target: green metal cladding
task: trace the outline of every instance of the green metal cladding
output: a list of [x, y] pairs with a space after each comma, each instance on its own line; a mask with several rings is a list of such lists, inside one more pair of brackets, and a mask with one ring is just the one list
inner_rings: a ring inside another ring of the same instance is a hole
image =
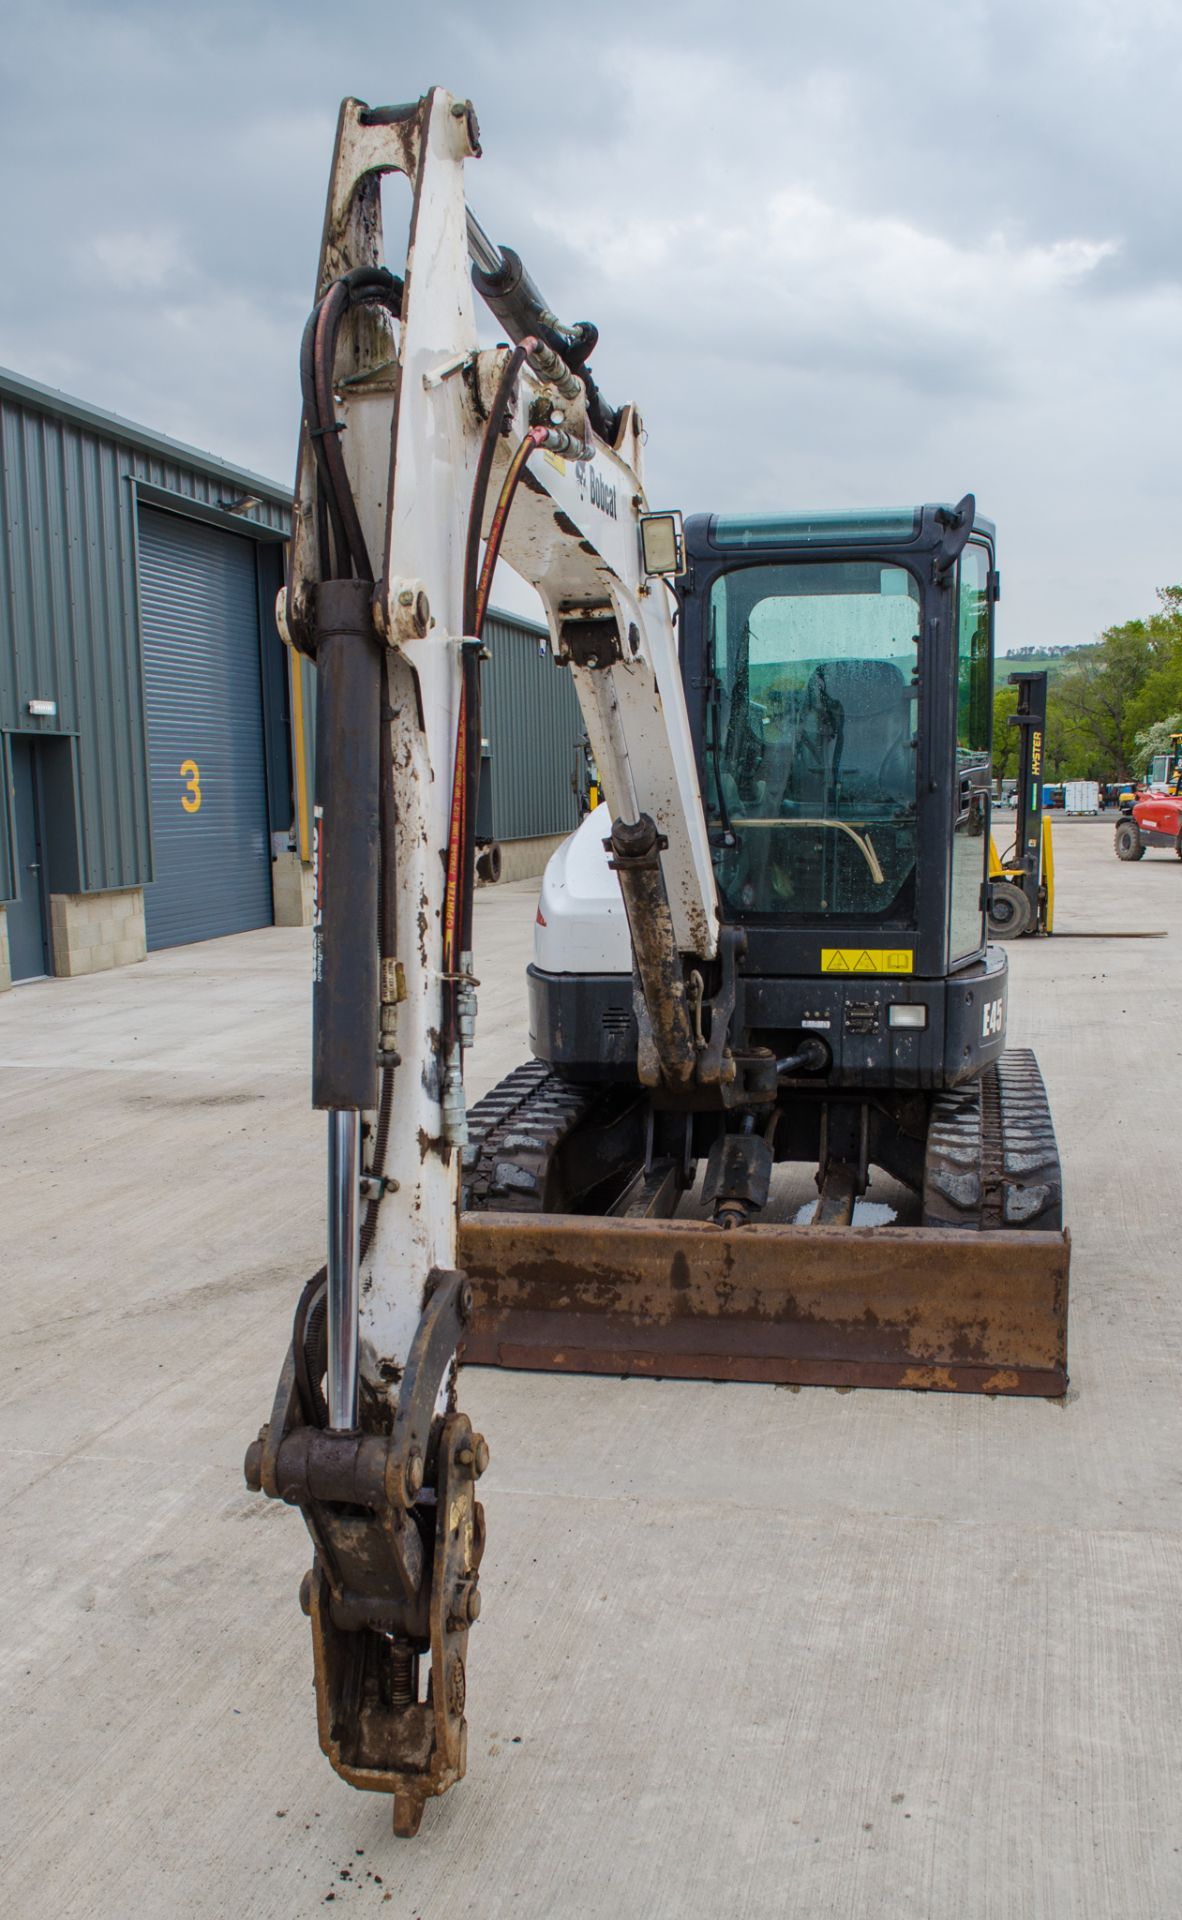
[[[136, 563], [137, 498], [157, 506], [174, 505], [259, 537], [287, 534], [291, 496], [271, 482], [0, 369], [0, 730], [72, 740], [77, 818], [76, 886], [85, 892], [141, 885], [151, 878], [151, 845]], [[13, 898], [13, 879], [8, 811], [0, 804], [0, 900]], [[226, 515], [222, 502], [250, 493], [260, 502], [242, 515]], [[31, 698], [56, 701], [55, 716], [37, 719], [27, 712]]]
[[[278, 540], [287, 536], [291, 495], [277, 484], [0, 368], [0, 803], [8, 793], [7, 733], [61, 739], [62, 765], [73, 770], [74, 845], [51, 890], [103, 891], [146, 884], [153, 878], [137, 560], [137, 507], [171, 508], [253, 537], [269, 546], [278, 583]], [[496, 610], [486, 622], [483, 729], [492, 749], [493, 832], [500, 841], [563, 834], [578, 823], [572, 776], [584, 728], [568, 675], [552, 663], [543, 628]], [[0, 804], [0, 903], [15, 894], [8, 805]], [[314, 668], [300, 661], [307, 767], [312, 774], [315, 706]], [[30, 716], [29, 700], [55, 701], [53, 717]], [[250, 495], [258, 502], [242, 513], [229, 514], [224, 503]], [[286, 824], [278, 793], [272, 801], [273, 826]], [[280, 644], [262, 611], [264, 645]]]
[[577, 801], [570, 781], [585, 728], [568, 672], [553, 663], [545, 630], [515, 616], [491, 610], [482, 636], [491, 657], [482, 674], [483, 731], [491, 747], [492, 812], [494, 836], [501, 841], [568, 833], [578, 822]]

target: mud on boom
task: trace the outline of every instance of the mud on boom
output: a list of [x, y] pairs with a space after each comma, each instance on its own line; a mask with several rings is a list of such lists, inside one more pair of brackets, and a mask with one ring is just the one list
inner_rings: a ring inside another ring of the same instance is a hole
[[[972, 502], [874, 514], [691, 520], [647, 510], [637, 412], [607, 404], [588, 367], [597, 329], [557, 321], [512, 249], [493, 247], [465, 206], [464, 165], [481, 151], [471, 106], [437, 90], [411, 106], [372, 110], [348, 99], [340, 115], [313, 311], [300, 350], [303, 419], [284, 631], [318, 671], [313, 1098], [328, 1118], [328, 1261], [302, 1292], [270, 1419], [246, 1457], [248, 1484], [301, 1509], [314, 1547], [301, 1598], [311, 1620], [320, 1744], [347, 1781], [392, 1795], [396, 1833], [416, 1831], [424, 1803], [463, 1775], [469, 1629], [479, 1614], [484, 1520], [474, 1489], [488, 1450], [457, 1405], [457, 1357], [495, 1364], [721, 1378], [1051, 1394], [1064, 1390], [1067, 1259], [1054, 1135], [1033, 1057], [1005, 1052], [1006, 958], [985, 944], [995, 542]], [[530, 977], [533, 1058], [466, 1116], [462, 1064], [475, 1019], [472, 932], [482, 629], [498, 554], [535, 585], [547, 609], [553, 655], [575, 686], [605, 799], [550, 864]], [[874, 1164], [911, 1192], [915, 1224], [876, 1230], [850, 1224]], [[819, 1198], [804, 1225], [762, 1221], [779, 1161], [812, 1166]], [[383, 261], [380, 180], [402, 173], [414, 198], [407, 255], [394, 272]], [[473, 295], [479, 292], [510, 344], [479, 350]]]

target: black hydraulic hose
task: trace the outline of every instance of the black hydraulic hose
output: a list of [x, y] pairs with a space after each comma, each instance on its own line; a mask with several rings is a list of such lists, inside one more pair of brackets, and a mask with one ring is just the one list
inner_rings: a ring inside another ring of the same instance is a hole
[[[480, 648], [474, 646], [464, 649], [464, 794], [462, 814], [461, 869], [463, 884], [459, 899], [459, 953], [471, 953], [473, 928], [475, 828], [481, 766]], [[544, 428], [534, 427], [528, 431], [512, 457], [493, 516], [476, 590], [473, 614], [473, 632], [476, 640], [482, 637], [494, 572], [508, 521], [512, 502], [528, 459], [545, 438]]]
[[579, 378], [583, 381], [587, 394], [588, 419], [596, 435], [608, 445], [614, 447], [620, 431], [621, 410], [611, 408], [604, 399], [601, 392], [593, 378], [589, 367], [584, 366], [579, 368]]
[[[337, 577], [338, 570], [345, 568], [347, 548], [343, 524], [336, 503], [335, 491], [326, 460], [324, 438], [316, 389], [314, 346], [320, 307], [318, 302], [310, 314], [303, 330], [300, 353], [300, 375], [304, 414], [316, 464], [318, 480], [316, 511], [318, 542], [318, 578], [323, 579]], [[328, 536], [331, 528], [332, 546], [330, 550]]]
[[[473, 933], [475, 831], [482, 757], [480, 647], [466, 644], [461, 661], [462, 721], [456, 744], [461, 788], [458, 811], [459, 835], [448, 840], [457, 937], [453, 942], [445, 941], [445, 1048], [449, 1053], [457, 1040], [459, 973], [463, 955], [471, 953]], [[504, 494], [498, 504], [482, 571], [480, 564], [480, 545], [489, 486], [497, 445], [505, 430], [522, 365], [538, 343], [528, 334], [516, 347], [505, 362], [486, 424], [475, 474], [466, 536], [462, 611], [463, 633], [468, 641], [480, 640], [487, 606], [486, 578], [495, 562], [504, 528]]]
[[[300, 372], [305, 415], [315, 455], [321, 497], [317, 504], [321, 578], [348, 577], [349, 567], [361, 580], [373, 577], [364, 537], [340, 445], [343, 424], [336, 420], [333, 388], [337, 342], [341, 320], [352, 306], [369, 303], [384, 306], [395, 318], [400, 315], [404, 284], [385, 268], [369, 266], [358, 268], [333, 283], [315, 307], [305, 327], [301, 345]], [[331, 527], [334, 553], [325, 552], [323, 513], [326, 508]]]
[[476, 602], [479, 568], [479, 550], [490, 477], [497, 444], [504, 431], [513, 394], [522, 366], [535, 342], [528, 337], [512, 351], [504, 367], [486, 424], [477, 465], [467, 531], [463, 592], [463, 630], [465, 634], [479, 638], [476, 632]]
[[[480, 640], [486, 604], [479, 598], [480, 544], [490, 479], [497, 446], [506, 428], [520, 370], [536, 342], [529, 335], [510, 354], [503, 369], [485, 427], [475, 475], [467, 530], [463, 586], [463, 632], [468, 638]], [[459, 953], [471, 953], [473, 936], [475, 831], [482, 757], [482, 719], [480, 649], [471, 645], [464, 648], [461, 670], [464, 713], [464, 786], [459, 913]]]
[[297, 1391], [306, 1424], [323, 1427], [327, 1424], [328, 1411], [322, 1388], [323, 1361], [312, 1357], [321, 1352], [326, 1318], [326, 1294], [327, 1268], [322, 1265], [301, 1290], [293, 1318], [292, 1345]]
[[[319, 433], [329, 477], [331, 497], [343, 523], [348, 557], [356, 579], [373, 581], [373, 576], [364, 535], [339, 441], [343, 426], [335, 420], [333, 381], [336, 344], [340, 321], [349, 304], [348, 290], [342, 281], [336, 281], [330, 288], [320, 306], [314, 337], [314, 380], [320, 424]], [[344, 556], [338, 554], [338, 566]]]

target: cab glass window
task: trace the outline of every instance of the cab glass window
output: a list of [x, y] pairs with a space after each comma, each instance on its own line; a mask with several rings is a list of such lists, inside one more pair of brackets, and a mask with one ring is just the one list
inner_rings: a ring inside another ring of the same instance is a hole
[[959, 749], [974, 755], [989, 753], [991, 741], [992, 683], [988, 588], [989, 555], [986, 548], [970, 543], [961, 557], [958, 616], [958, 692], [957, 729]]
[[913, 924], [916, 853], [916, 717], [920, 587], [908, 569], [875, 561], [747, 566], [715, 580], [708, 607], [706, 699], [706, 789], [717, 880], [728, 911], [735, 917]]

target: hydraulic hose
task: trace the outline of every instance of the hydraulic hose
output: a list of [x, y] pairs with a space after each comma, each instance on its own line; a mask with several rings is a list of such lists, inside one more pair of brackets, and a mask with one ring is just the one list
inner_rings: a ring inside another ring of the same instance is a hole
[[[395, 959], [395, 829], [392, 762], [386, 737], [391, 712], [386, 651], [378, 652], [369, 607], [373, 570], [340, 442], [345, 424], [335, 418], [335, 363], [341, 321], [353, 305], [377, 304], [400, 316], [403, 284], [384, 268], [362, 267], [332, 283], [311, 313], [301, 340], [300, 371], [305, 420], [316, 464], [317, 599], [318, 733], [325, 736], [318, 759], [327, 778], [330, 762], [343, 784], [318, 807], [321, 937], [327, 937], [314, 985], [314, 1099], [329, 1110], [329, 1262], [307, 1285], [297, 1306], [293, 1335], [297, 1383], [306, 1420], [351, 1427], [356, 1417], [358, 1362], [356, 1293], [360, 1263], [374, 1240], [392, 1106], [393, 1062], [383, 1055], [380, 1084], [375, 1073], [379, 1014], [388, 961]], [[357, 1222], [361, 1111], [377, 1107], [370, 1171], [377, 1183], [359, 1230]], [[329, 1366], [329, 1402], [321, 1389], [322, 1355]], [[359, 931], [373, 923], [372, 942]]]
[[473, 633], [478, 639], [481, 635], [490, 597], [493, 577], [512, 501], [526, 464], [533, 452], [546, 443], [548, 433], [546, 428], [538, 426], [529, 429], [512, 458], [494, 511], [476, 592]]
[[621, 414], [604, 400], [587, 363], [599, 340], [598, 328], [588, 320], [565, 327], [549, 307], [516, 252], [508, 246], [495, 247], [470, 211], [468, 215], [468, 240], [474, 286], [512, 340], [520, 341], [529, 336], [554, 353], [586, 389], [589, 422], [599, 438], [613, 446], [619, 433]]
[[[310, 315], [301, 341], [300, 372], [304, 412], [316, 462], [321, 494], [318, 510], [320, 579], [349, 576], [350, 568], [359, 579], [373, 579], [372, 570], [340, 444], [344, 424], [336, 420], [333, 386], [337, 343], [341, 321], [353, 305], [372, 304], [383, 306], [395, 318], [400, 317], [404, 283], [384, 268], [369, 266], [356, 269], [331, 284]], [[326, 518], [332, 535], [332, 552], [328, 552]]]
[[[458, 1004], [463, 956], [471, 953], [474, 897], [474, 849], [481, 757], [481, 713], [478, 646], [464, 647], [454, 769], [443, 918], [443, 969], [445, 989], [444, 1052], [450, 1058], [459, 1038]], [[477, 469], [466, 544], [464, 611], [465, 638], [473, 642], [481, 640], [496, 566], [514, 494], [530, 455], [547, 440], [547, 428], [531, 427], [513, 455], [495, 507], [479, 574], [476, 565], [484, 507], [496, 445], [508, 414], [514, 383], [535, 342], [528, 338], [519, 345], [506, 364], [486, 427]]]
[[510, 354], [503, 370], [485, 428], [478, 459], [466, 538], [463, 604], [463, 630], [466, 635], [480, 637], [476, 622], [476, 596], [479, 568], [479, 549], [489, 482], [497, 445], [504, 432], [511, 402], [521, 368], [536, 344], [528, 335]]

